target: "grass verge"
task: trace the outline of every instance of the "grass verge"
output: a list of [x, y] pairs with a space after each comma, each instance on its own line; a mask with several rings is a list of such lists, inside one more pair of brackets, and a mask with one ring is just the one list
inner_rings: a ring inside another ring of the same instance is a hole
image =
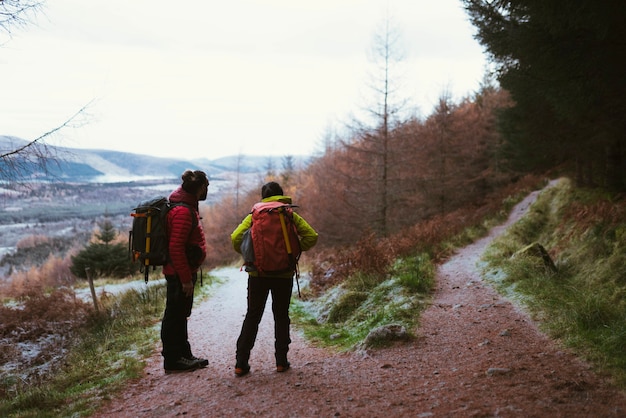
[[[159, 321], [165, 306], [165, 286], [155, 285], [143, 287], [139, 290], [132, 289], [118, 295], [111, 295], [100, 299], [101, 307], [99, 313], [92, 312], [75, 341], [64, 355], [65, 360], [60, 366], [33, 384], [22, 383], [17, 375], [5, 377], [0, 386], [5, 396], [0, 401], [0, 417], [36, 417], [89, 416], [105, 401], [121, 390], [127, 381], [140, 375], [144, 367], [146, 358], [152, 354], [159, 339]], [[204, 286], [197, 287], [196, 300], [197, 304], [206, 297], [214, 281], [212, 277], [204, 277]]]
[[[594, 191], [575, 189], [568, 180], [561, 180], [557, 186], [543, 192], [524, 218], [491, 244], [484, 256], [486, 277], [499, 291], [523, 306], [548, 334], [596, 366], [599, 372], [610, 375], [620, 387], [626, 388], [626, 277], [623, 269], [626, 264], [626, 202]], [[557, 269], [548, 268], [541, 258], [517, 253], [518, 250], [535, 242], [547, 249]]]

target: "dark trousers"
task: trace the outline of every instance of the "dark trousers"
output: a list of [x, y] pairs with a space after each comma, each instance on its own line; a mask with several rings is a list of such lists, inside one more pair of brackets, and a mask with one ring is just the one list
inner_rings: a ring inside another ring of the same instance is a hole
[[290, 336], [290, 327], [289, 308], [293, 284], [293, 278], [248, 277], [247, 311], [237, 343], [236, 358], [237, 364], [242, 365], [247, 364], [258, 333], [258, 327], [261, 320], [269, 293], [272, 293], [272, 310], [274, 319], [275, 341], [275, 352], [276, 364], [285, 365], [287, 361], [287, 355], [291, 341]]
[[188, 318], [191, 314], [193, 302], [193, 295], [190, 297], [185, 296], [182, 289], [182, 285], [178, 277], [168, 275], [166, 278], [167, 283], [166, 306], [162, 321], [161, 331], [162, 349], [162, 354], [165, 362], [174, 362], [183, 357], [192, 357], [191, 348], [188, 339]]

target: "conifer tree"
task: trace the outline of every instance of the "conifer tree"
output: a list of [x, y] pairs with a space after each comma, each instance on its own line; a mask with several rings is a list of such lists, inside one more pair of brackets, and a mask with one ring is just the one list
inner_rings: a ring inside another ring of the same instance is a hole
[[564, 162], [576, 167], [579, 183], [591, 186], [597, 182], [613, 190], [626, 190], [626, 117], [626, 79], [623, 75], [623, 64], [626, 60], [626, 26], [622, 23], [626, 12], [626, 2], [619, 0], [576, 0], [518, 0], [512, 1], [462, 0], [472, 22], [478, 30], [476, 37], [486, 48], [496, 66], [499, 81], [502, 87], [510, 92], [515, 105], [503, 113], [503, 129], [511, 152], [517, 152], [518, 167], [545, 168]]
[[118, 232], [114, 227], [109, 218], [105, 216], [105, 219], [99, 223], [100, 230], [94, 233], [95, 241], [90, 243], [82, 250], [74, 256], [71, 257], [72, 264], [69, 269], [74, 275], [80, 278], [87, 278], [87, 269], [93, 277], [103, 277], [122, 278], [133, 274], [136, 270], [136, 265], [131, 262], [127, 246], [123, 243], [119, 242], [114, 242], [118, 236]]

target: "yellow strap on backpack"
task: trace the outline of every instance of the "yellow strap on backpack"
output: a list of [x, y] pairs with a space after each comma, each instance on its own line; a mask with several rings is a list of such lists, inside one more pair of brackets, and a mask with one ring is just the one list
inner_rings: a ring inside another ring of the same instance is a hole
[[285, 221], [283, 212], [283, 208], [279, 208], [279, 216], [283, 233], [284, 238], [286, 246], [287, 252], [290, 256], [292, 253], [292, 251]]
[[[287, 230], [286, 223], [284, 217], [284, 208], [279, 208], [279, 217], [281, 224], [282, 229], [285, 242], [288, 255], [293, 256], [289, 238]], [[299, 274], [298, 267], [296, 261], [296, 281], [299, 299], [301, 295], [299, 283]]]

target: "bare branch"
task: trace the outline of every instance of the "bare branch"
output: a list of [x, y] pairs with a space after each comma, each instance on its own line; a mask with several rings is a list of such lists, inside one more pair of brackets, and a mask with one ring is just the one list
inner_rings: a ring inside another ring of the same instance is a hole
[[44, 1], [34, 0], [0, 0], [0, 30], [6, 33], [10, 36], [12, 32], [10, 28], [17, 27], [23, 27], [32, 22], [31, 18], [35, 16], [43, 7]]
[[50, 164], [59, 167], [63, 160], [60, 157], [60, 152], [59, 148], [51, 146], [46, 143], [46, 139], [50, 138], [64, 129], [79, 127], [85, 122], [80, 119], [86, 114], [87, 109], [92, 102], [91, 101], [60, 125], [29, 142], [9, 137], [4, 141], [0, 143], [6, 149], [0, 149], [0, 180], [7, 181], [23, 181], [27, 178], [33, 176], [50, 174]]

